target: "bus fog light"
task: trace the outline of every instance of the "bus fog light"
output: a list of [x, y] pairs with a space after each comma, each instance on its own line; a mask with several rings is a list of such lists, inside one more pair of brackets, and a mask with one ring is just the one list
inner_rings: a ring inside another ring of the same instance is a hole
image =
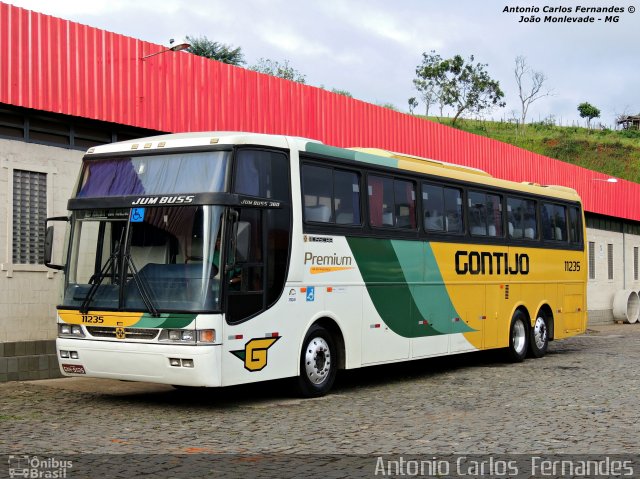
[[193, 359], [182, 359], [182, 365], [183, 367], [192, 368], [194, 367], [194, 363]]
[[184, 341], [193, 341], [194, 339], [194, 332], [189, 330], [184, 330], [186, 331], [182, 331], [181, 339]]
[[71, 359], [79, 359], [79, 356], [77, 351], [70, 351], [69, 354]]
[[69, 358], [69, 351], [64, 350], [60, 350], [59, 353], [61, 358], [65, 358], [65, 359]]
[[216, 338], [215, 330], [200, 330], [198, 333], [198, 340], [199, 342], [208, 343], [214, 343]]
[[179, 367], [181, 366], [181, 362], [180, 359], [176, 358], [169, 358], [170, 365], [175, 367]]
[[177, 330], [169, 330], [168, 332], [168, 336], [169, 340], [174, 341], [180, 341], [181, 339], [181, 332]]

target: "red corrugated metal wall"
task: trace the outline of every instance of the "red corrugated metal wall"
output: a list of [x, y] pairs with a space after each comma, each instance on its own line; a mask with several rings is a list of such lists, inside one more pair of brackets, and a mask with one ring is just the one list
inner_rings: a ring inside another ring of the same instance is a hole
[[161, 46], [0, 3], [0, 102], [35, 109], [165, 131], [231, 130], [294, 135], [318, 139], [330, 145], [376, 147], [477, 167], [499, 178], [569, 186], [578, 190], [588, 211], [640, 221], [640, 185], [624, 181], [613, 184], [595, 180], [606, 176], [501, 143], [312, 87], [260, 74], [181, 52], [169, 52], [142, 60], [142, 56], [162, 50]]

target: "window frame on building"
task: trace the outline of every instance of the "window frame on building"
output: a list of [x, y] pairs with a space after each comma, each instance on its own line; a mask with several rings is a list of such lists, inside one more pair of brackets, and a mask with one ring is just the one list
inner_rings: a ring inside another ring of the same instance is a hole
[[14, 263], [14, 220], [13, 216], [14, 212], [14, 172], [17, 170], [43, 174], [46, 174], [46, 216], [49, 217], [53, 216], [53, 208], [55, 185], [55, 178], [58, 173], [57, 168], [50, 166], [23, 163], [4, 160], [0, 163], [0, 167], [6, 172], [7, 184], [7, 208], [6, 212], [7, 232], [7, 242], [6, 255], [0, 265], [0, 270], [6, 272], [7, 277], [12, 277], [14, 271], [47, 272], [48, 276], [52, 278], [53, 272], [47, 268], [43, 264], [29, 263]]

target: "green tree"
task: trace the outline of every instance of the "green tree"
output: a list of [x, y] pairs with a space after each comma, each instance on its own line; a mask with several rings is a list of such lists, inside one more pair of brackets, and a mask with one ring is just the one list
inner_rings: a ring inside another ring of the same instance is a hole
[[[413, 81], [415, 87], [419, 94], [421, 99], [425, 105], [425, 116], [429, 115], [430, 106], [439, 102], [443, 107], [442, 97], [446, 80], [446, 71], [447, 65], [440, 55], [436, 54], [433, 50], [429, 53], [423, 52], [422, 63], [416, 67], [416, 77]], [[442, 106], [441, 108], [441, 116], [442, 114]]]
[[249, 67], [249, 69], [258, 72], [293, 81], [304, 84], [307, 76], [303, 74], [289, 65], [289, 61], [285, 59], [282, 63], [270, 59], [260, 58], [257, 63]]
[[596, 107], [587, 102], [582, 102], [584, 103], [579, 104], [577, 108], [580, 114], [580, 118], [587, 118], [587, 127], [590, 128], [590, 123], [592, 119], [600, 117], [600, 110]]
[[488, 65], [480, 63], [473, 65], [474, 55], [470, 56], [467, 63], [459, 54], [446, 61], [446, 80], [443, 95], [444, 103], [454, 109], [455, 114], [452, 120], [452, 126], [463, 113], [481, 113], [485, 110], [489, 110], [496, 106], [504, 108], [505, 104], [501, 99], [505, 96], [497, 81], [492, 79], [484, 68]]
[[431, 104], [436, 102], [440, 103], [441, 117], [444, 106], [452, 107], [455, 113], [452, 122], [454, 126], [459, 117], [466, 113], [474, 113], [478, 114], [497, 106], [502, 108], [505, 104], [502, 100], [504, 96], [498, 81], [492, 79], [486, 70], [487, 64], [477, 63], [476, 65], [472, 54], [466, 62], [459, 54], [449, 59], [444, 59], [433, 51], [429, 54], [423, 52], [423, 63], [416, 68], [417, 77], [413, 83], [421, 93], [422, 100]]
[[418, 106], [418, 102], [416, 98], [414, 97], [412, 97], [408, 99], [409, 111], [410, 114], [414, 114], [414, 111], [417, 106]]
[[233, 46], [210, 40], [206, 36], [196, 37], [187, 36], [186, 39], [191, 46], [186, 50], [190, 53], [200, 56], [236, 66], [240, 66], [246, 63], [244, 57], [241, 47], [234, 48]]

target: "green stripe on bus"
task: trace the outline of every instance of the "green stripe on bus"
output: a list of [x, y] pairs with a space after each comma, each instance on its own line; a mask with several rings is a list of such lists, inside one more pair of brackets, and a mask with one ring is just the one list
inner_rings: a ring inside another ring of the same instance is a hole
[[305, 146], [305, 151], [312, 153], [349, 160], [389, 167], [398, 168], [398, 160], [394, 158], [388, 158], [367, 153], [344, 149], [330, 146], [314, 142], [308, 142]]
[[[398, 250], [402, 250], [400, 255], [404, 258], [400, 261], [392, 240], [385, 240], [366, 238], [346, 238], [349, 244], [371, 299], [378, 313], [384, 322], [393, 332], [404, 337], [418, 337], [439, 335], [451, 332], [450, 322], [438, 321], [441, 325], [436, 324], [436, 316], [422, 314], [425, 306], [442, 300], [431, 295], [416, 302], [416, 293], [423, 293], [421, 285], [409, 284], [402, 263], [408, 266], [407, 255], [415, 254], [412, 262], [420, 264], [421, 242], [402, 242], [407, 245], [398, 245]], [[409, 277], [418, 279], [419, 274], [415, 266], [410, 266], [406, 273]], [[429, 324], [420, 324], [425, 320]]]
[[451, 333], [461, 333], [475, 331], [463, 321], [454, 322], [452, 318], [459, 318], [460, 314], [456, 310], [448, 294], [441, 272], [430, 244], [426, 242], [392, 240], [391, 242], [406, 280], [410, 287], [414, 302], [421, 316], [431, 324], [439, 331]]
[[159, 317], [154, 317], [147, 313], [145, 313], [140, 320], [132, 327], [157, 328], [183, 328], [191, 324], [195, 319], [197, 315], [195, 314], [183, 314], [161, 313]]

